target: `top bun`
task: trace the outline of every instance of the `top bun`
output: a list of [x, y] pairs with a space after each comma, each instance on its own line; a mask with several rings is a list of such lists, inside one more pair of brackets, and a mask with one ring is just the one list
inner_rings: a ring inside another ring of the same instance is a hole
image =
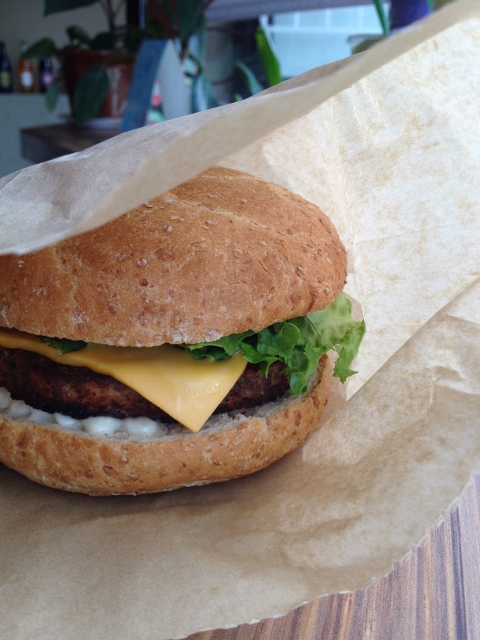
[[27, 255], [0, 257], [0, 326], [13, 327], [33, 334], [82, 340], [120, 346], [151, 346], [165, 343], [193, 343], [216, 340], [222, 336], [249, 330], [258, 331], [273, 323], [327, 307], [342, 291], [346, 276], [346, 252], [332, 223], [317, 207], [283, 188], [238, 171], [215, 167], [99, 228]]

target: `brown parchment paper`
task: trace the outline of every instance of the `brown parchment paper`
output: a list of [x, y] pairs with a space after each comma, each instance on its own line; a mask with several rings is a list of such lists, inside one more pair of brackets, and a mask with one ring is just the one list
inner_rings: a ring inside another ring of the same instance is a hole
[[187, 178], [214, 163], [243, 169], [284, 185], [320, 205], [334, 221], [350, 253], [348, 290], [366, 319], [368, 332], [355, 366], [359, 372], [345, 388], [335, 384], [325, 418], [303, 447], [264, 472], [229, 483], [150, 496], [106, 499], [62, 493], [36, 485], [1, 466], [0, 471], [0, 617], [3, 638], [178, 639], [201, 629], [230, 626], [280, 614], [320, 595], [359, 588], [387, 572], [437, 520], [480, 466], [480, 291], [479, 276], [480, 128], [479, 1], [459, 2], [358, 57], [314, 71], [245, 102], [126, 134], [84, 152], [24, 170], [0, 180], [1, 252], [25, 252], [99, 224]]

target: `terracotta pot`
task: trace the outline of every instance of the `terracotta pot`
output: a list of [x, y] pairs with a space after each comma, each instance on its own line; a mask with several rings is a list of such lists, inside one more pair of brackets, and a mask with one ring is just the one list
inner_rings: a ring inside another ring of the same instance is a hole
[[81, 77], [87, 69], [95, 64], [101, 63], [105, 65], [110, 84], [110, 90], [96, 117], [111, 118], [121, 118], [127, 102], [134, 66], [134, 59], [130, 58], [114, 60], [116, 54], [122, 55], [122, 52], [87, 50], [63, 50], [61, 54], [65, 78], [65, 86], [69, 100], [72, 114], [74, 117], [74, 98], [75, 90]]

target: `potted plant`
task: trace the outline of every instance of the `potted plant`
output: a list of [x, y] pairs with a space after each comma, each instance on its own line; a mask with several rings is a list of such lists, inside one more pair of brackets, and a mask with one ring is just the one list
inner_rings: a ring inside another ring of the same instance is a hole
[[204, 25], [204, 10], [211, 1], [191, 0], [147, 0], [145, 27], [118, 24], [120, 12], [126, 0], [48, 0], [44, 0], [44, 16], [99, 3], [105, 13], [107, 28], [92, 37], [75, 24], [67, 28], [68, 44], [59, 49], [51, 38], [43, 38], [31, 45], [23, 55], [30, 58], [58, 58], [62, 69], [48, 89], [46, 98], [48, 107], [53, 108], [64, 83], [70, 101], [72, 114], [79, 124], [96, 117], [120, 118], [128, 96], [136, 53], [144, 38], [177, 39], [181, 57], [188, 55], [188, 41], [192, 34]]

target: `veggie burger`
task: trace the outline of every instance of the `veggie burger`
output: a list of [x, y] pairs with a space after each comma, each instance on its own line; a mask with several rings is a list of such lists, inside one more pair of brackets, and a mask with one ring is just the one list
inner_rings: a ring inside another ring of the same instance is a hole
[[352, 321], [349, 301], [342, 292], [346, 276], [346, 252], [332, 223], [317, 207], [281, 187], [237, 171], [215, 167], [101, 227], [24, 256], [0, 256], [0, 462], [47, 486], [95, 495], [147, 493], [232, 479], [263, 469], [297, 447], [316, 426], [327, 401], [331, 374], [327, 350], [337, 353], [333, 374], [345, 381], [364, 332], [363, 322]]

